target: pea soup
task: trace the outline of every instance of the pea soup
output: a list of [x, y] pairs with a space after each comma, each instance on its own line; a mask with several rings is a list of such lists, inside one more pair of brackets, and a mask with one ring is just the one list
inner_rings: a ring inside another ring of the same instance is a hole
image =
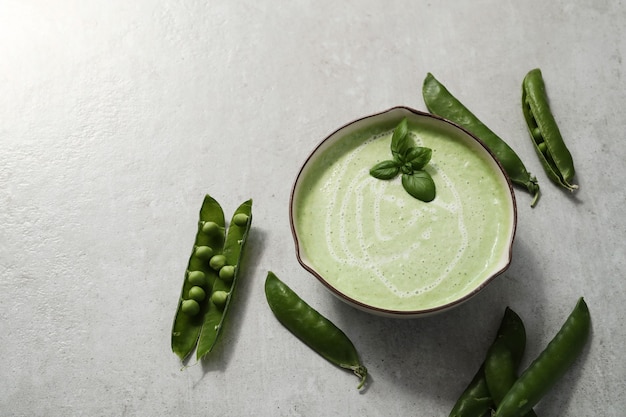
[[426, 169], [435, 181], [437, 193], [433, 202], [423, 202], [411, 197], [402, 187], [400, 177], [386, 181], [376, 179], [369, 174], [369, 168], [388, 157], [393, 129], [398, 120], [363, 125], [329, 144], [323, 144], [309, 160], [299, 177], [292, 207], [293, 225], [302, 261], [330, 286], [353, 301], [384, 310], [400, 312], [426, 310], [451, 303], [473, 292], [484, 284], [486, 278], [499, 272], [508, 265], [515, 215], [510, 187], [495, 162], [480, 144], [464, 133], [437, 119], [410, 118], [409, 133], [413, 145], [432, 148], [432, 158]]

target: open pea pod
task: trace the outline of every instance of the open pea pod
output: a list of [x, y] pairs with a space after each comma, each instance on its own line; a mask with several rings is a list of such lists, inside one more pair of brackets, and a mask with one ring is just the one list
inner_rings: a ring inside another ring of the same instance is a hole
[[204, 321], [204, 317], [208, 310], [209, 295], [213, 284], [217, 277], [217, 273], [209, 266], [209, 261], [212, 256], [221, 252], [224, 244], [224, 229], [225, 223], [223, 211], [218, 202], [207, 194], [200, 209], [198, 227], [192, 253], [188, 262], [184, 282], [174, 320], [171, 338], [171, 349], [183, 360], [195, 349]]
[[564, 142], [557, 124], [550, 109], [541, 72], [539, 69], [533, 69], [524, 77], [522, 88], [522, 109], [534, 147], [548, 177], [559, 185], [571, 191], [577, 189], [578, 185], [572, 183], [575, 171], [572, 157]]
[[252, 200], [248, 200], [239, 206], [235, 212], [229, 224], [222, 253], [212, 258], [209, 266], [218, 274], [213, 284], [211, 296], [208, 301], [196, 352], [197, 359], [203, 359], [214, 347], [222, 330], [229, 308], [239, 275], [242, 254], [250, 228], [252, 217]]

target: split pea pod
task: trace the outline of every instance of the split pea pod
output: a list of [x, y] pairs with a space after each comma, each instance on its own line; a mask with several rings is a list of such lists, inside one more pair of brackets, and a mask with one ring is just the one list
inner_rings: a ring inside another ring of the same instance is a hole
[[494, 416], [499, 417], [519, 417], [524, 415], [541, 400], [544, 395], [548, 392], [570, 367], [581, 353], [587, 341], [591, 325], [590, 313], [584, 299], [581, 297], [561, 328], [547, 346], [519, 377], [504, 397]]
[[265, 283], [265, 292], [268, 304], [276, 317], [288, 330], [308, 346], [330, 362], [344, 369], [352, 370], [355, 375], [360, 378], [359, 389], [364, 385], [368, 371], [361, 363], [357, 352], [353, 344], [346, 334], [304, 301], [275, 275], [269, 271]]
[[577, 189], [578, 185], [572, 183], [575, 171], [572, 157], [564, 142], [557, 124], [550, 108], [541, 71], [533, 68], [524, 78], [522, 88], [522, 109], [534, 147], [548, 177], [556, 183], [571, 191]]
[[526, 189], [533, 197], [531, 206], [535, 206], [538, 200], [540, 191], [536, 178], [529, 173], [519, 157], [508, 144], [485, 125], [441, 84], [432, 74], [428, 73], [424, 81], [422, 91], [424, 101], [429, 112], [458, 124], [480, 139], [493, 154], [500, 163], [510, 179], [513, 183]]
[[248, 200], [239, 206], [235, 212], [228, 228], [222, 253], [211, 258], [210, 266], [217, 275], [213, 283], [211, 296], [208, 300], [207, 309], [198, 341], [196, 355], [197, 359], [201, 359], [213, 349], [223, 328], [237, 283], [239, 274], [242, 255], [251, 225], [252, 215], [252, 200]]
[[[495, 338], [490, 347], [486, 358], [468, 386], [458, 399], [449, 415], [451, 417], [483, 417], [497, 406], [497, 392], [508, 391], [512, 383], [502, 388], [501, 384], [509, 384], [500, 372], [507, 372], [503, 369], [493, 369], [488, 380], [486, 371], [495, 365], [504, 367], [508, 369], [512, 368], [516, 370], [520, 362], [525, 349], [526, 339], [525, 328], [521, 319], [513, 310], [507, 307], [505, 311]], [[506, 352], [506, 357], [494, 358], [495, 352]], [[497, 390], [495, 397], [491, 389]]]
[[209, 260], [216, 254], [221, 253], [224, 242], [224, 230], [225, 222], [222, 208], [215, 199], [208, 195], [203, 200], [200, 211], [197, 231], [192, 252], [190, 256], [186, 270], [185, 277], [172, 329], [171, 342], [172, 351], [183, 360], [191, 353], [196, 346], [203, 324], [203, 319], [208, 307], [208, 301], [207, 294], [210, 294], [213, 284], [217, 278], [217, 274], [209, 265]]

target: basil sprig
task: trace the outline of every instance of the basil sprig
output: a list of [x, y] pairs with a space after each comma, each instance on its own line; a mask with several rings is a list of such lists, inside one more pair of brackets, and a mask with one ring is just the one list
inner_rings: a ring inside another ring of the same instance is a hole
[[430, 174], [424, 169], [432, 157], [432, 151], [430, 148], [415, 146], [411, 146], [408, 134], [408, 122], [405, 117], [394, 130], [391, 142], [391, 151], [393, 159], [380, 162], [373, 166], [370, 170], [370, 175], [378, 179], [385, 180], [389, 180], [395, 178], [398, 174], [402, 173], [402, 186], [409, 194], [415, 198], [425, 202], [431, 202], [435, 197], [436, 193], [435, 184]]

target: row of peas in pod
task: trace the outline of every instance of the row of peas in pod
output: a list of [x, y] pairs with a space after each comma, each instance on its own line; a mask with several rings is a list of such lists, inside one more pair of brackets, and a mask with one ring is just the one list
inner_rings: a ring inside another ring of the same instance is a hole
[[196, 348], [196, 359], [201, 359], [212, 350], [220, 334], [229, 309], [230, 302], [236, 285], [240, 262], [250, 228], [252, 216], [252, 201], [248, 200], [237, 208], [227, 228], [223, 211], [218, 201], [206, 194], [199, 215], [198, 227], [192, 253], [189, 259], [182, 289], [172, 329], [171, 344], [173, 352], [183, 360]]

